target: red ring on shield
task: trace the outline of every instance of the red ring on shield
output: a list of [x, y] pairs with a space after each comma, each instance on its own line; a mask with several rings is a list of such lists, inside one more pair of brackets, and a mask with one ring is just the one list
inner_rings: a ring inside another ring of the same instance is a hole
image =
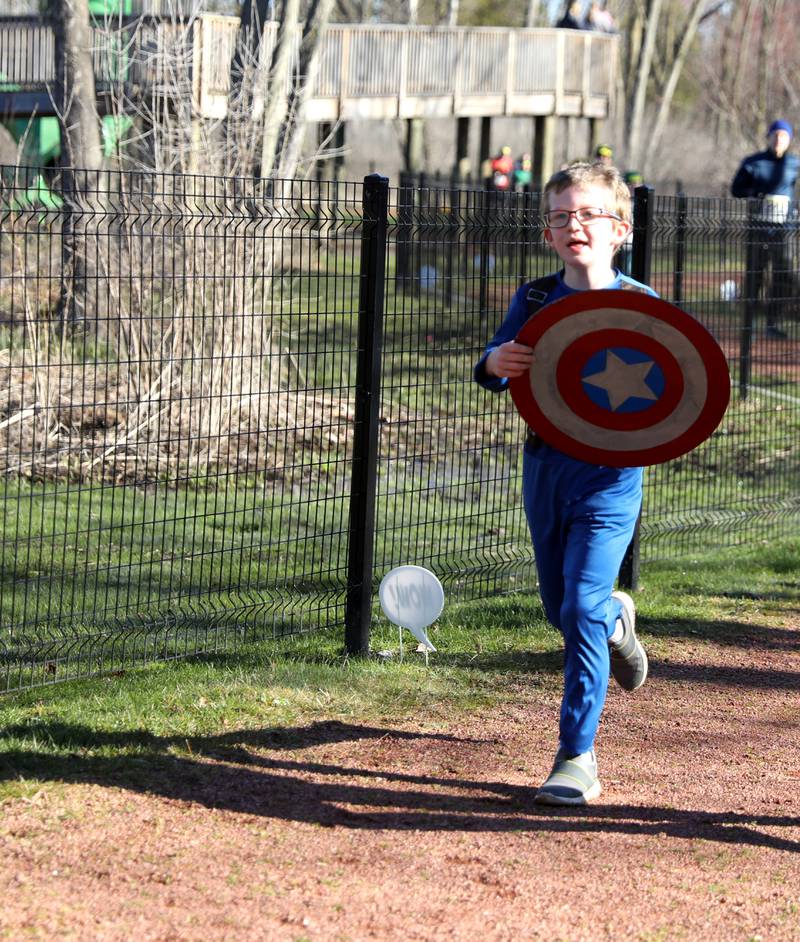
[[[556, 371], [557, 384], [564, 401], [575, 412], [601, 428], [630, 431], [648, 427], [668, 416], [679, 402], [684, 390], [683, 375], [677, 360], [663, 344], [630, 330], [610, 329], [593, 332], [580, 337], [564, 350]], [[614, 347], [627, 347], [649, 356], [660, 368], [665, 378], [665, 391], [651, 407], [635, 412], [613, 412], [596, 405], [588, 396], [584, 388], [584, 379], [581, 374], [585, 364], [598, 351]]]
[[[618, 467], [647, 465], [669, 461], [695, 448], [715, 431], [723, 416], [730, 398], [730, 375], [724, 355], [709, 331], [689, 314], [662, 299], [629, 290], [582, 291], [545, 306], [524, 324], [515, 340], [534, 349], [535, 361], [531, 371], [508, 382], [512, 398], [523, 419], [544, 441], [571, 456], [587, 462]], [[646, 389], [646, 399], [655, 396], [652, 405], [640, 401], [635, 409], [604, 408], [591, 400], [584, 386], [586, 364], [596, 352], [625, 348], [658, 365], [664, 385], [658, 394]]]

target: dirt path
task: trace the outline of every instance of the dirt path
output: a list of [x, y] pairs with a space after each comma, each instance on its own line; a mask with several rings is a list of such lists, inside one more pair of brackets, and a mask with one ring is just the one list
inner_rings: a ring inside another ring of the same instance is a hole
[[165, 758], [162, 772], [77, 756], [65, 784], [5, 805], [0, 830], [1, 939], [198, 941], [203, 940], [588, 940], [800, 940], [800, 622], [760, 627], [733, 625], [723, 644], [681, 640], [657, 641], [649, 684], [634, 696], [612, 689], [599, 744], [604, 794], [596, 804], [580, 812], [538, 809], [531, 804], [532, 789], [549, 767], [558, 698], [557, 684], [550, 676], [519, 685], [507, 707], [452, 723], [442, 715], [383, 729], [331, 722], [288, 731], [230, 733], [199, 754]]

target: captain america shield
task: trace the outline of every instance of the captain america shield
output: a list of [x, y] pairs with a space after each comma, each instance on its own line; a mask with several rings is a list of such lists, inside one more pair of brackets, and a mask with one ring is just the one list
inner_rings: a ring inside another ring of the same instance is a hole
[[730, 399], [730, 377], [724, 354], [708, 330], [690, 315], [664, 300], [627, 289], [578, 292], [544, 307], [524, 324], [515, 340], [534, 349], [534, 364], [529, 372], [508, 382], [512, 398], [523, 419], [544, 441], [571, 456], [595, 464], [623, 467], [663, 463], [686, 453], [708, 438], [720, 423]]

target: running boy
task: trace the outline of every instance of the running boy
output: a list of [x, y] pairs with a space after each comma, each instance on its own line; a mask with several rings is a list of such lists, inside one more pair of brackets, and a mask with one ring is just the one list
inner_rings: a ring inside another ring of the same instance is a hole
[[[625, 690], [635, 690], [646, 681], [648, 659], [636, 636], [634, 601], [625, 593], [612, 590], [621, 561], [633, 534], [642, 499], [642, 469], [597, 466], [572, 458], [545, 444], [529, 429], [523, 455], [523, 500], [534, 548], [541, 597], [547, 617], [564, 635], [564, 679], [559, 744], [552, 771], [534, 797], [539, 804], [582, 805], [600, 795], [594, 744], [610, 673]], [[475, 380], [492, 392], [507, 389], [509, 379], [536, 368], [532, 349], [513, 340], [531, 313], [531, 297], [537, 308], [580, 290], [626, 288], [656, 294], [613, 268], [614, 256], [631, 229], [630, 192], [614, 166], [578, 162], [558, 172], [547, 182], [542, 199], [545, 238], [563, 262], [563, 270], [517, 291], [501, 326], [475, 367]]]

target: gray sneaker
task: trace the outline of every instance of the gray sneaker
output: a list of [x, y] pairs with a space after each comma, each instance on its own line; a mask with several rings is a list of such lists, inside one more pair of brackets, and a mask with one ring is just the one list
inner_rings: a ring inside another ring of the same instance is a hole
[[584, 805], [600, 795], [601, 787], [597, 774], [597, 765], [594, 750], [569, 758], [562, 747], [557, 753], [554, 764], [549, 776], [535, 794], [534, 802], [538, 804], [568, 806]]
[[635, 633], [635, 608], [633, 600], [626, 592], [614, 591], [611, 597], [618, 599], [622, 606], [619, 619], [623, 629], [623, 636], [617, 643], [610, 643], [610, 661], [611, 673], [619, 685], [627, 691], [636, 690], [644, 684], [648, 671], [648, 661], [647, 656]]

